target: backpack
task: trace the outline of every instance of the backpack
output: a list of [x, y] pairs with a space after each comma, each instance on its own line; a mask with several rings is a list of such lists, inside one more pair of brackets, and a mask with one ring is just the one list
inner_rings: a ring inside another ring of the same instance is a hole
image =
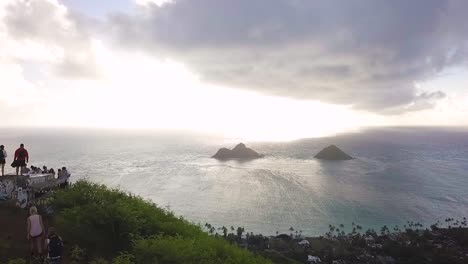
[[24, 149], [21, 149], [18, 154], [18, 158], [20, 159], [24, 159], [26, 157], [26, 153]]
[[3, 150], [0, 149], [0, 160], [6, 159], [5, 158]]
[[48, 249], [49, 257], [50, 258], [52, 259], [61, 257], [62, 256], [63, 248], [63, 243], [61, 239], [57, 236], [51, 236], [53, 237], [49, 237]]

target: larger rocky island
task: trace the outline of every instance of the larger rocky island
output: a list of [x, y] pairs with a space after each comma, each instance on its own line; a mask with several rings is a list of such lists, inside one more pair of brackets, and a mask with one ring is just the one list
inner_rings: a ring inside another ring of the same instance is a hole
[[211, 157], [220, 160], [229, 160], [233, 159], [242, 160], [251, 160], [260, 158], [264, 157], [264, 156], [249, 148], [248, 148], [245, 144], [241, 143], [237, 145], [231, 150], [226, 148], [222, 148], [218, 150], [216, 154]]
[[315, 157], [315, 158], [325, 160], [350, 160], [354, 158], [344, 152], [336, 146], [334, 145], [330, 145], [319, 152]]

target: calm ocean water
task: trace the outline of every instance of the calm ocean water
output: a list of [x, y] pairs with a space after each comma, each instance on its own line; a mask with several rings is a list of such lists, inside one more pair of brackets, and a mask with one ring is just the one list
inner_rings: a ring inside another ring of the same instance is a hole
[[[243, 226], [250, 232], [268, 234], [287, 231], [291, 226], [310, 235], [322, 234], [328, 230], [328, 224], [344, 224], [349, 226], [353, 221], [367, 228], [376, 228], [385, 224], [391, 226], [405, 224], [407, 220], [418, 221], [429, 224], [447, 217], [461, 218], [468, 215], [468, 130], [393, 128], [368, 131], [329, 138], [308, 139], [279, 143], [246, 142], [249, 146], [266, 155], [266, 158], [248, 162], [219, 162], [209, 158], [220, 147], [233, 147], [237, 141], [215, 137], [177, 133], [126, 132], [81, 130], [1, 129], [0, 143], [5, 145], [11, 157], [16, 146], [23, 141], [31, 155], [31, 165], [57, 167], [65, 165], [71, 170], [74, 180], [84, 178], [138, 194], [159, 204], [192, 221], [203, 223], [208, 222], [217, 226]], [[336, 144], [346, 152], [356, 157], [355, 161], [329, 162], [314, 160], [313, 156], [322, 148], [330, 144]]]

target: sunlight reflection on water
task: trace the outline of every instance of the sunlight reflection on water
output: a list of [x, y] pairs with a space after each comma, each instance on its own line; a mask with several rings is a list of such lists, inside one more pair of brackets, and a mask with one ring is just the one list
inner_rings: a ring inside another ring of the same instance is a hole
[[[429, 135], [418, 130], [401, 134], [394, 131], [369, 132], [327, 139], [313, 139], [282, 143], [252, 143], [248, 145], [267, 155], [264, 159], [241, 163], [235, 161], [221, 162], [208, 158], [222, 145], [222, 140], [209, 139], [191, 140], [186, 136], [182, 142], [179, 136], [90, 133], [75, 133], [55, 131], [25, 134], [19, 138], [1, 135], [0, 139], [11, 155], [16, 145], [22, 140], [30, 152], [33, 165], [47, 165], [54, 168], [65, 165], [72, 171], [74, 179], [85, 178], [111, 186], [122, 188], [152, 200], [163, 207], [168, 206], [177, 214], [199, 223], [209, 222], [217, 226], [245, 226], [246, 230], [258, 233], [273, 234], [277, 231], [284, 232], [291, 226], [308, 234], [323, 234], [330, 224], [350, 224], [354, 222], [367, 227], [402, 225], [408, 220], [430, 222], [447, 217], [463, 217], [468, 208], [468, 199], [465, 195], [468, 184], [468, 133], [456, 133], [448, 131], [436, 131]], [[344, 162], [326, 162], [314, 160], [313, 156], [323, 147], [334, 142], [358, 159]]]

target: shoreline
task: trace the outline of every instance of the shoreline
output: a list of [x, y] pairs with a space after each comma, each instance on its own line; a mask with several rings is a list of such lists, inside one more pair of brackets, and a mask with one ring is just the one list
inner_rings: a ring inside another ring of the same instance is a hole
[[[236, 245], [240, 250], [246, 249], [257, 256], [263, 256], [267, 262], [263, 262], [261, 258], [243, 256], [256, 261], [247, 263], [304, 263], [309, 256], [319, 258], [327, 263], [334, 261], [346, 261], [346, 263], [374, 263], [377, 259], [383, 263], [402, 263], [405, 258], [413, 258], [404, 252], [408, 251], [415, 252], [418, 258], [423, 258], [424, 262], [414, 261], [409, 263], [436, 263], [427, 259], [456, 256], [457, 260], [451, 264], [464, 263], [459, 260], [468, 261], [468, 231], [466, 218], [459, 221], [448, 217], [445, 222], [425, 228], [421, 223], [409, 222], [403, 229], [383, 226], [380, 230], [366, 230], [360, 225], [352, 223], [352, 232], [345, 232], [345, 225], [334, 226], [329, 224], [329, 232], [321, 236], [305, 236], [298, 230], [291, 228], [288, 233], [271, 236], [265, 236], [247, 231], [241, 227], [216, 227], [209, 224], [198, 226], [171, 212], [130, 193], [83, 181], [78, 181], [67, 189], [59, 189], [35, 201], [42, 213], [48, 212], [47, 223], [56, 225], [65, 239], [69, 254], [79, 249], [86, 253], [86, 259], [101, 258], [107, 259], [118, 257], [119, 251], [125, 248], [135, 253], [126, 256], [136, 261], [128, 263], [147, 263], [137, 261], [139, 251], [131, 246], [129, 238], [121, 237], [124, 233], [109, 230], [102, 234], [100, 223], [120, 221], [119, 229], [135, 221], [145, 223], [156, 221], [154, 226], [145, 224], [132, 227], [133, 232], [140, 232], [149, 228], [156, 228], [166, 234], [153, 241], [149, 232], [140, 233], [137, 244], [149, 251], [148, 256], [157, 257], [147, 243], [165, 243], [166, 239], [174, 240], [173, 234], [192, 237], [205, 241], [212, 247], [223, 241], [229, 245]], [[15, 257], [22, 257], [20, 244], [24, 243], [23, 239], [17, 240], [13, 238], [25, 228], [21, 220], [27, 216], [25, 210], [1, 203], [0, 214], [5, 215], [4, 220], [16, 216], [21, 218], [13, 223], [4, 223], [3, 227], [10, 226], [11, 233], [6, 241], [13, 243], [11, 248], [17, 248]], [[129, 211], [120, 216], [106, 215], [105, 211], [115, 213], [124, 209]], [[163, 219], [171, 220], [175, 226], [162, 227]], [[105, 247], [107, 239], [111, 239], [120, 246]], [[93, 249], [89, 247], [97, 243], [105, 245]], [[94, 205], [105, 203], [106, 207]], [[185, 243], [183, 239], [176, 243]], [[83, 223], [88, 226], [83, 230]], [[193, 254], [200, 254], [197, 249]], [[93, 236], [91, 240], [86, 236]], [[72, 255], [65, 257], [70, 259]], [[80, 222], [75, 221], [82, 218]]]

